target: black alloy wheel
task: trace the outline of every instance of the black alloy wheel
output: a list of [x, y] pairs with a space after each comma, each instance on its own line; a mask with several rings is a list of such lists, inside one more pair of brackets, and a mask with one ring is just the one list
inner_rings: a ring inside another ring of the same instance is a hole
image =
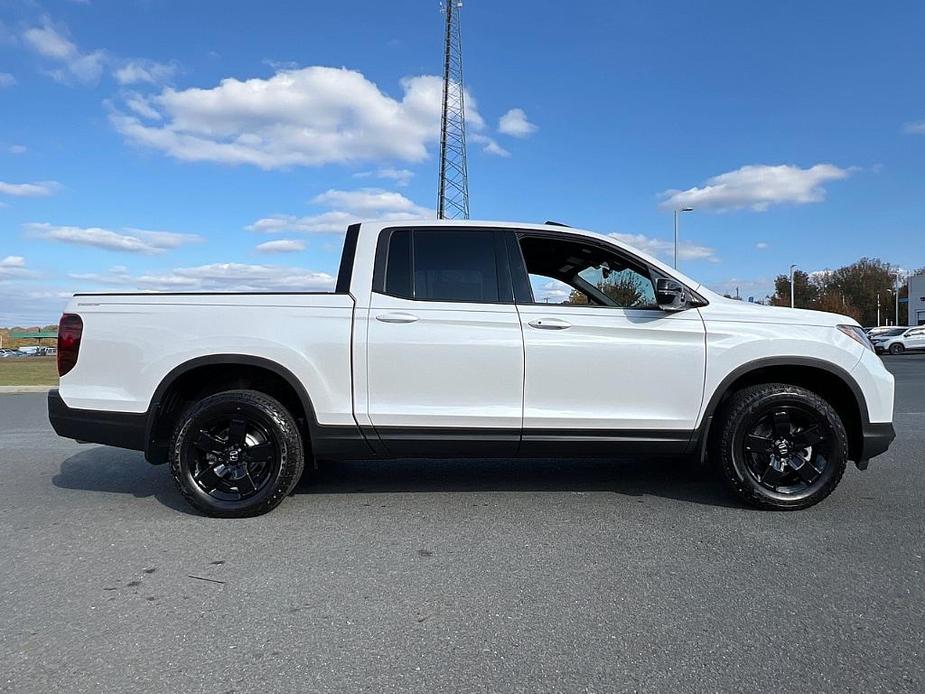
[[278, 454], [279, 446], [275, 436], [261, 422], [240, 413], [223, 413], [214, 415], [198, 423], [198, 431], [188, 438], [187, 443], [193, 480], [206, 493], [218, 499], [229, 501], [244, 500], [258, 493], [270, 481], [274, 467], [278, 465]]
[[757, 412], [746, 425], [741, 445], [748, 471], [758, 483], [767, 489], [780, 494], [797, 494], [810, 488], [819, 480], [826, 469], [831, 452], [833, 437], [831, 429], [823, 416], [809, 407], [801, 405], [788, 405]]
[[717, 416], [716, 431], [711, 437], [711, 456], [731, 489], [748, 504], [765, 509], [792, 510], [806, 508], [819, 502], [831, 493], [840, 481], [846, 467], [848, 454], [848, 438], [842, 420], [829, 402], [819, 395], [805, 388], [787, 384], [771, 383], [746, 387], [732, 395]]
[[277, 399], [256, 391], [239, 390], [222, 392], [207, 397], [192, 406], [182, 417], [173, 436], [170, 454], [170, 469], [178, 488], [186, 500], [200, 512], [219, 517], [240, 517], [258, 515], [273, 509], [290, 493], [301, 476], [304, 466], [303, 442], [294, 418]]
[[891, 355], [896, 355], [904, 353], [905, 348], [903, 344], [898, 342], [890, 345], [888, 350]]

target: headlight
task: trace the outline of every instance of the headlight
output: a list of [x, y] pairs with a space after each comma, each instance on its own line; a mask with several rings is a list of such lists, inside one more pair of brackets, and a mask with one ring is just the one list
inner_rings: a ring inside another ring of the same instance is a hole
[[874, 351], [874, 346], [869, 338], [862, 328], [858, 326], [841, 324], [836, 326], [840, 331], [854, 340], [869, 350]]

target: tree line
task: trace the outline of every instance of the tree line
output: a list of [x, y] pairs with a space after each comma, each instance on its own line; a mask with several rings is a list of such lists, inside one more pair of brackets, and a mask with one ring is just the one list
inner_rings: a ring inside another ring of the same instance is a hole
[[[807, 273], [801, 270], [794, 271], [794, 299], [795, 307], [846, 314], [866, 326], [877, 326], [877, 304], [879, 295], [881, 324], [893, 323], [895, 319], [895, 289], [899, 285], [899, 299], [908, 298], [908, 288], [906, 277], [925, 273], [925, 266], [907, 275], [894, 266], [875, 258], [863, 258], [856, 262], [836, 269]], [[770, 299], [771, 305], [790, 306], [790, 276], [778, 275], [775, 280], [775, 293]], [[908, 325], [907, 303], [899, 303], [899, 325]]]

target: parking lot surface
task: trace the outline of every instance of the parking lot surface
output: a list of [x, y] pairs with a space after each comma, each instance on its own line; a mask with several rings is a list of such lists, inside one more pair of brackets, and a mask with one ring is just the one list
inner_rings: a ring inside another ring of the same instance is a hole
[[896, 443], [864, 473], [851, 466], [836, 493], [817, 507], [793, 514], [754, 511], [738, 506], [709, 474], [669, 461], [399, 461], [327, 465], [272, 514], [248, 520], [215, 520], [193, 515], [176, 492], [165, 468], [147, 465], [141, 454], [57, 439], [47, 423], [44, 394], [0, 395], [0, 689], [19, 692], [322, 692], [496, 692], [727, 691], [782, 692], [923, 692], [925, 684], [925, 354], [884, 358], [897, 377]]

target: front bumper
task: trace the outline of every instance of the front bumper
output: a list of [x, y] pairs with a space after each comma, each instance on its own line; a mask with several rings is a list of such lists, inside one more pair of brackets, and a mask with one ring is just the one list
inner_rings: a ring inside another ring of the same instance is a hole
[[147, 413], [142, 414], [70, 408], [61, 397], [57, 389], [51, 389], [48, 394], [48, 414], [50, 423], [57, 434], [62, 437], [74, 439], [81, 442], [96, 443], [135, 450], [145, 450]]
[[855, 465], [860, 469], [867, 469], [869, 459], [881, 454], [887, 450], [895, 438], [895, 430], [892, 423], [869, 423], [863, 424], [861, 450]]

